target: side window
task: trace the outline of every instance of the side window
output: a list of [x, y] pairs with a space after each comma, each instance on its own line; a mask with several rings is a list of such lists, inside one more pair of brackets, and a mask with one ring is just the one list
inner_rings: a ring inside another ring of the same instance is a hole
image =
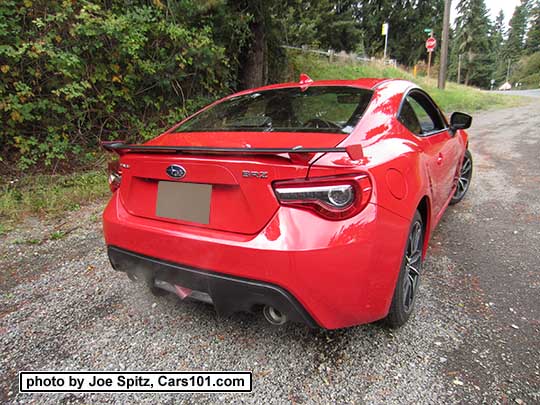
[[416, 91], [414, 91], [407, 95], [402, 107], [399, 118], [405, 126], [415, 134], [420, 135], [444, 129], [445, 125], [437, 109], [429, 99], [421, 93]]
[[422, 129], [420, 123], [416, 114], [407, 97], [407, 99], [403, 103], [400, 113], [399, 119], [409, 130], [415, 134], [419, 135], [422, 133]]

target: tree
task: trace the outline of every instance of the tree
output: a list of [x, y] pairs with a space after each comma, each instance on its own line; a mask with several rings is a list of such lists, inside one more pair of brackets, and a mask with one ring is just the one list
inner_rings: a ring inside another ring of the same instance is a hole
[[525, 47], [528, 54], [536, 52], [540, 52], [540, 0], [537, 0], [533, 5], [531, 11], [529, 25], [530, 23], [530, 28], [527, 34], [527, 38]]
[[357, 11], [356, 15], [364, 34], [364, 41], [366, 48], [366, 52], [370, 55], [382, 54], [384, 46], [384, 38], [381, 34], [381, 25], [385, 22], [389, 22], [388, 54], [402, 64], [411, 66], [419, 60], [428, 57], [424, 46], [427, 35], [423, 29], [428, 28], [434, 29], [434, 35], [439, 36], [442, 31], [442, 23], [444, 0], [393, 1], [389, 0], [368, 0], [357, 3]]
[[458, 16], [456, 19], [456, 27], [455, 38], [453, 42], [453, 56], [454, 60], [460, 55], [462, 55], [462, 69], [465, 85], [471, 84], [482, 87], [488, 87], [493, 72], [492, 45], [489, 34], [492, 30], [490, 21], [484, 0], [461, 0], [457, 5]]
[[502, 54], [504, 59], [513, 62], [517, 61], [523, 53], [524, 47], [524, 41], [527, 27], [528, 9], [528, 2], [525, 0], [516, 7], [509, 24], [508, 36], [503, 49]]
[[502, 55], [502, 51], [504, 47], [505, 40], [504, 39], [505, 34], [504, 13], [501, 8], [492, 27], [490, 35], [492, 59], [495, 67], [493, 74], [493, 79], [498, 83], [503, 83], [506, 79], [507, 62]]
[[504, 22], [504, 13], [502, 9], [501, 9], [495, 20], [495, 22], [492, 26], [490, 34], [493, 50], [495, 53], [499, 52], [504, 42], [504, 35], [505, 31]]
[[351, 1], [312, 0], [308, 1], [296, 0], [290, 4], [283, 18], [282, 25], [286, 44], [298, 46], [307, 45], [319, 48], [350, 52], [355, 51], [362, 46], [362, 31], [359, 23], [356, 18], [357, 2]]

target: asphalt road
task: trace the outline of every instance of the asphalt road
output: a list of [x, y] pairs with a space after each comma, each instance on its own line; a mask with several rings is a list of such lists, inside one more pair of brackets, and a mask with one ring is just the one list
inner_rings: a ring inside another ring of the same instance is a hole
[[494, 91], [497, 93], [511, 95], [523, 96], [532, 97], [540, 97], [540, 89], [531, 89], [527, 90], [518, 90], [498, 91]]
[[[20, 228], [0, 238], [0, 403], [117, 403], [133, 402], [156, 403], [390, 403], [394, 404], [471, 403], [540, 403], [540, 113], [540, 104], [536, 99], [534, 105], [476, 114], [469, 142], [476, 162], [472, 187], [463, 202], [449, 209], [432, 238], [416, 314], [405, 327], [391, 332], [376, 324], [335, 331], [313, 331], [301, 325], [270, 326], [260, 316], [241, 314], [226, 318], [216, 318], [212, 308], [204, 304], [181, 302], [173, 296], [155, 298], [145, 289], [109, 268], [102, 241], [99, 217], [103, 203], [95, 203], [69, 215], [61, 221], [44, 222], [28, 218]], [[252, 370], [255, 377], [252, 394], [18, 394], [17, 372], [21, 370]], [[60, 230], [68, 232], [64, 239], [50, 240], [51, 233]]]

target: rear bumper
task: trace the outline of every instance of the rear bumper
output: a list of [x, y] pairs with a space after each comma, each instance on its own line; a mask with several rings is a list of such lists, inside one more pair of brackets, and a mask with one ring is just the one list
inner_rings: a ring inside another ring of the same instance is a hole
[[[381, 207], [370, 204], [357, 216], [344, 221], [326, 221], [308, 211], [281, 207], [260, 232], [254, 235], [244, 235], [134, 216], [127, 212], [115, 192], [103, 215], [104, 236], [107, 245], [125, 253], [122, 257], [140, 258], [149, 268], [161, 271], [167, 267], [167, 277], [182, 279], [178, 284], [195, 290], [208, 291], [218, 308], [225, 312], [237, 308], [244, 310], [255, 302], [259, 304], [271, 303], [287, 306], [290, 317], [328, 329], [333, 329], [371, 322], [385, 317], [388, 312], [403, 254], [409, 224], [406, 220]], [[240, 292], [246, 285], [263, 287]], [[219, 290], [226, 278], [223, 296]], [[245, 282], [231, 284], [230, 280]], [[191, 288], [188, 282], [200, 287]], [[201, 277], [190, 277], [195, 274]]]
[[271, 284], [252, 280], [248, 280], [223, 274], [193, 268], [141, 255], [112, 246], [108, 246], [108, 253], [111, 264], [114, 269], [128, 273], [136, 273], [149, 281], [159, 280], [209, 294], [218, 313], [222, 315], [227, 315], [237, 312], [250, 312], [255, 307], [261, 305], [270, 305], [287, 315], [288, 319], [298, 322], [302, 322], [313, 328], [318, 326], [313, 319], [291, 294], [282, 288]]

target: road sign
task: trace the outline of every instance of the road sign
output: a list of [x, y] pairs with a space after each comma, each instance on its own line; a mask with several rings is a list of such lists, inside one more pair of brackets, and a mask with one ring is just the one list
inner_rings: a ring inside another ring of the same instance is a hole
[[386, 60], [387, 51], [388, 37], [389, 24], [386, 22], [382, 24], [382, 35], [385, 36], [384, 53], [384, 60]]
[[434, 37], [429, 37], [426, 41], [425, 45], [428, 52], [431, 52], [435, 49], [437, 41], [436, 40]]

